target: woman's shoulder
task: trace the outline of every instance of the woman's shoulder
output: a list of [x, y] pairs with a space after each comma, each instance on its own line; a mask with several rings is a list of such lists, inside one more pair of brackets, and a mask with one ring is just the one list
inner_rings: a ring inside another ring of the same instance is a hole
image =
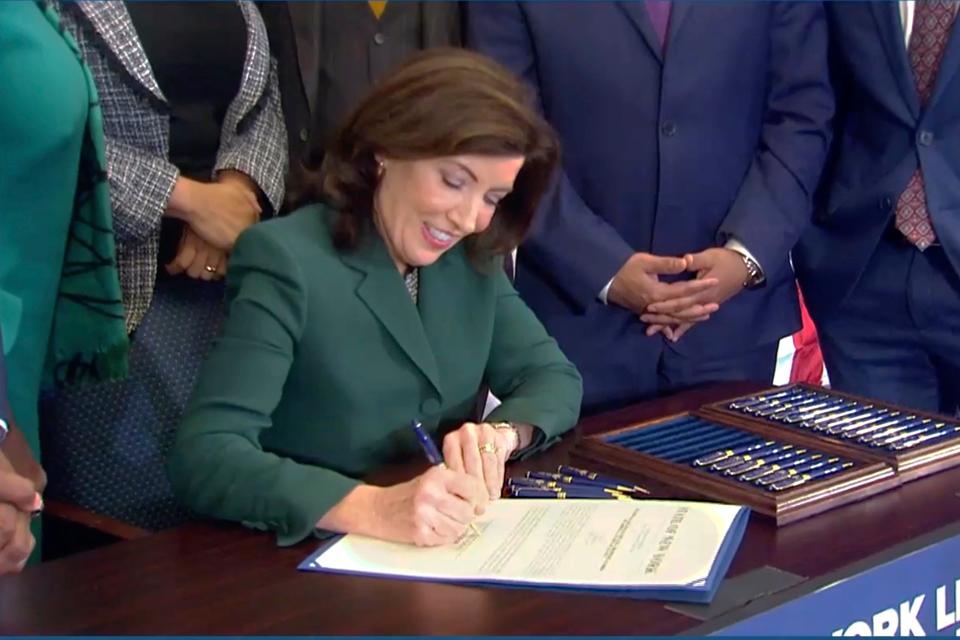
[[324, 205], [311, 205], [299, 209], [287, 215], [277, 217], [251, 226], [242, 233], [236, 244], [234, 255], [247, 257], [258, 256], [258, 262], [271, 257], [276, 260], [291, 259], [299, 263], [307, 263], [325, 260], [336, 255], [330, 232], [330, 219], [332, 212]]

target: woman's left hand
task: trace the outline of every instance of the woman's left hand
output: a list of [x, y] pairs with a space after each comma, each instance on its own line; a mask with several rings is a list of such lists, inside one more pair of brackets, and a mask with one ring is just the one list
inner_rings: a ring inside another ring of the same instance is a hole
[[482, 481], [487, 488], [491, 500], [499, 498], [503, 485], [506, 459], [520, 446], [518, 432], [513, 429], [498, 429], [487, 423], [471, 423], [467, 422], [455, 431], [448, 433], [443, 440], [443, 455], [446, 466], [455, 471], [460, 471], [476, 477]]

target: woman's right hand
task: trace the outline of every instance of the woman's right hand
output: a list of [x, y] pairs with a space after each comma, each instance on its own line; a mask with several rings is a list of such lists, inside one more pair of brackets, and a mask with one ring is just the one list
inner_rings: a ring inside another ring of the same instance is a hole
[[359, 485], [319, 520], [316, 525], [322, 529], [347, 533], [357, 533], [386, 540], [424, 546], [434, 546], [452, 543], [459, 539], [477, 516], [483, 513], [489, 501], [487, 488], [475, 477], [440, 466], [435, 466], [410, 481], [387, 487]]
[[480, 480], [465, 473], [454, 471], [441, 466], [436, 466], [410, 481], [382, 489], [375, 498], [374, 512], [382, 529], [382, 538], [424, 546], [434, 546], [452, 543], [459, 539], [477, 516], [483, 513], [489, 501], [486, 488]]
[[230, 251], [240, 233], [259, 219], [261, 208], [255, 193], [239, 181], [224, 181], [204, 183], [181, 177], [176, 183], [168, 205], [168, 215], [184, 220], [201, 239], [218, 249]]

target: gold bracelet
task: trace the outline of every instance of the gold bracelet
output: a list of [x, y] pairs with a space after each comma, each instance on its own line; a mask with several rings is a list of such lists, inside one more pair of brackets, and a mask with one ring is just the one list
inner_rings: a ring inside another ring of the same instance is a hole
[[513, 433], [516, 444], [513, 451], [519, 450], [521, 444], [521, 440], [519, 431], [513, 423], [505, 421], [490, 423], [493, 428], [497, 430], [506, 429], [510, 429]]

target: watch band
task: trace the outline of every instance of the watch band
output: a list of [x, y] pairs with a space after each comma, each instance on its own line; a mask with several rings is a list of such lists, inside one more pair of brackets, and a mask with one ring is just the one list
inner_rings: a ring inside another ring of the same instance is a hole
[[765, 277], [758, 263], [750, 257], [740, 252], [740, 256], [747, 270], [747, 276], [743, 284], [743, 288], [752, 289], [756, 288], [764, 283]]

